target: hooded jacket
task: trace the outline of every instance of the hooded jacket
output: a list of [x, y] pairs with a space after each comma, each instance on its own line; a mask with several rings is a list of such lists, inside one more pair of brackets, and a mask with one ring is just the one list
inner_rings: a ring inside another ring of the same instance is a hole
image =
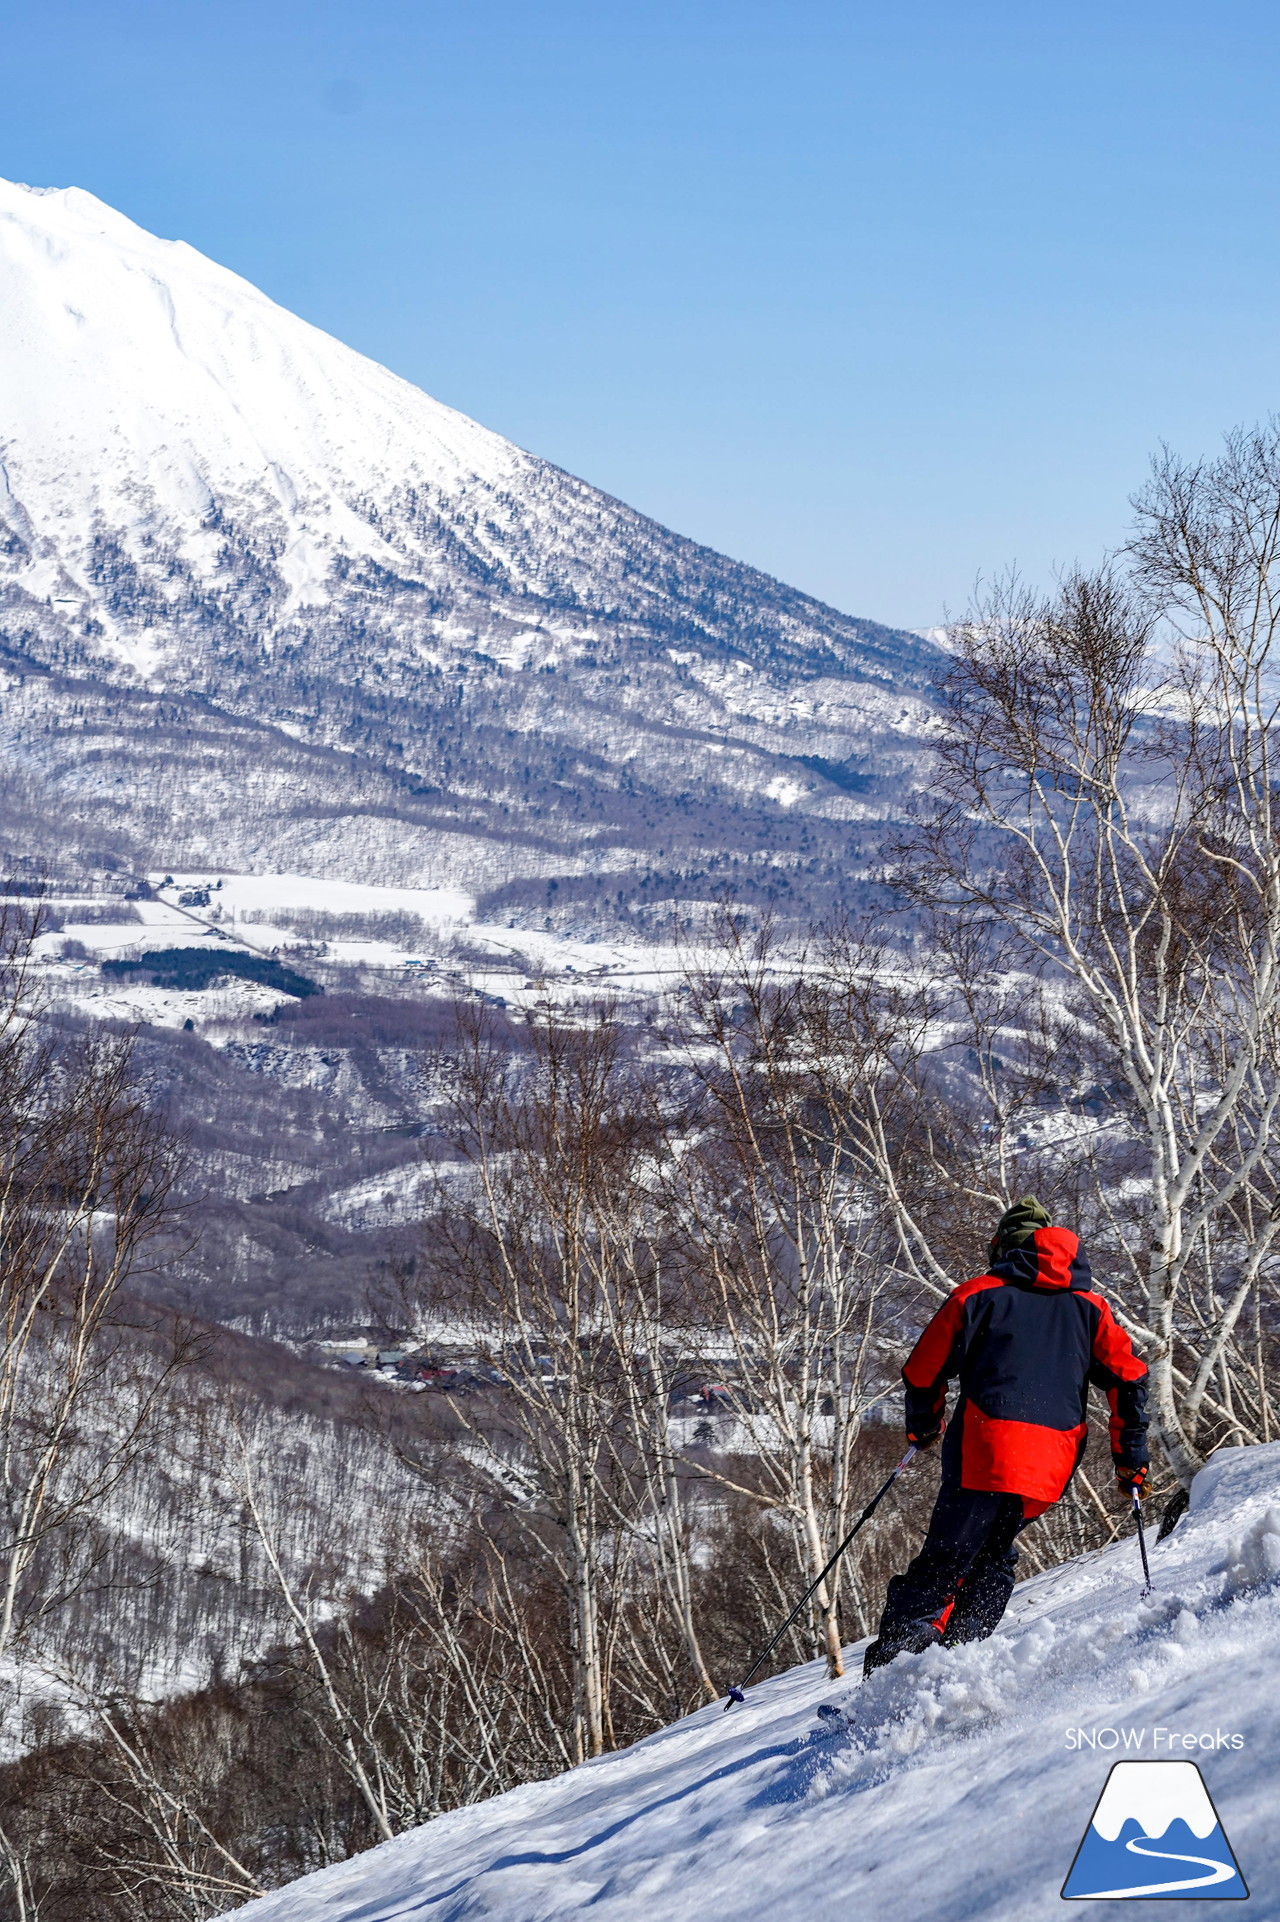
[[936, 1434], [943, 1423], [948, 1380], [958, 1376], [959, 1397], [942, 1446], [943, 1476], [955, 1486], [1020, 1495], [1028, 1517], [1041, 1512], [1063, 1494], [1087, 1442], [1087, 1395], [1090, 1382], [1105, 1392], [1109, 1404], [1111, 1449], [1117, 1467], [1139, 1468], [1147, 1464], [1145, 1401], [1148, 1372], [1102, 1297], [1090, 1290], [1091, 1271], [1077, 1236], [1064, 1228], [1043, 1226], [998, 1253], [989, 1271], [963, 1283], [945, 1301], [923, 1332], [904, 1366], [907, 1433], [914, 1438]]

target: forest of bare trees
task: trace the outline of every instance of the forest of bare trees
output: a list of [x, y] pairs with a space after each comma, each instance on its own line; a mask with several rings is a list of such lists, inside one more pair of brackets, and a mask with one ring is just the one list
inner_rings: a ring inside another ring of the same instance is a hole
[[[147, 1239], [169, 1223], [170, 1143], [123, 1037], [64, 1033], [43, 1020], [23, 974], [30, 929], [11, 920], [0, 1044], [0, 1244], [5, 1262], [0, 1434], [5, 1526], [0, 1663], [61, 1657], [67, 1709], [0, 1777], [0, 1849], [14, 1917], [174, 1915], [196, 1921], [442, 1812], [625, 1744], [721, 1694], [824, 1564], [898, 1452], [898, 1369], [915, 1332], [953, 1286], [981, 1268], [995, 1217], [1030, 1191], [1084, 1238], [1100, 1286], [1151, 1368], [1156, 1498], [1171, 1520], [1209, 1453], [1277, 1434], [1277, 1118], [1280, 1113], [1280, 824], [1275, 819], [1280, 435], [1236, 435], [1216, 463], [1156, 465], [1131, 546], [1096, 575], [1071, 574], [1048, 599], [1007, 581], [956, 627], [930, 793], [890, 868], [897, 912], [800, 934], [726, 907], [685, 934], [682, 979], [656, 1012], [611, 999], [543, 1000], [518, 1023], [471, 999], [441, 1028], [428, 1079], [444, 1091], [422, 1218], [369, 1297], [381, 1325], [427, 1344], [442, 1326], [478, 1365], [466, 1392], [372, 1396], [324, 1432], [363, 1463], [361, 1552], [327, 1557], [293, 1518], [347, 1486], [314, 1449], [292, 1454], [172, 1321], [145, 1325]], [[157, 1696], [69, 1666], [57, 1621], [92, 1567], [94, 1518], [118, 1486], [148, 1487], [139, 1459], [199, 1408], [208, 1486], [236, 1525], [262, 1628], [255, 1653], [200, 1688]], [[888, 1573], [909, 1551], [933, 1492], [929, 1462], [916, 1465], [777, 1652], [776, 1666], [815, 1658], [839, 1676], [846, 1645], [873, 1629]], [[1097, 1434], [1067, 1497], [1020, 1538], [1029, 1571], [1112, 1539], [1127, 1523]]]

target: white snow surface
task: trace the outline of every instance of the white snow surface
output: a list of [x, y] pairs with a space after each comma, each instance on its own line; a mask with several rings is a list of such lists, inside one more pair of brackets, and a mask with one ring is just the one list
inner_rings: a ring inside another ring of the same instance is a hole
[[[1280, 1918], [1280, 1826], [1274, 1821], [1280, 1618], [1280, 1444], [1220, 1452], [1196, 1480], [1191, 1510], [1167, 1541], [1151, 1550], [1155, 1594], [1142, 1602], [1137, 1544], [1132, 1537], [1020, 1585], [1002, 1626], [988, 1642], [899, 1659], [865, 1682], [830, 1683], [814, 1663], [750, 1690], [745, 1708], [707, 1707], [627, 1750], [445, 1817], [341, 1865], [314, 1874], [234, 1912], [246, 1922], [537, 1922], [587, 1913], [620, 1922], [1025, 1922], [1050, 1916], [1114, 1760], [1196, 1761], [1250, 1888], [1251, 1917]], [[1128, 1914], [1154, 1922], [1158, 1899], [1137, 1898]], [[838, 1705], [840, 1716], [821, 1722], [818, 1704]]]
[[[413, 913], [429, 923], [447, 926], [469, 920], [474, 910], [473, 896], [457, 889], [408, 888], [356, 883], [338, 879], [286, 874], [231, 874], [224, 877], [218, 904], [232, 917], [243, 911], [307, 908], [338, 914], [364, 914], [399, 911]], [[204, 877], [196, 873], [176, 877], [180, 887], [198, 885]], [[154, 883], [162, 879], [158, 872], [150, 877]]]
[[[80, 188], [41, 190], [0, 180], [0, 335], [7, 347], [0, 369], [0, 519], [7, 500], [46, 535], [66, 523], [69, 473], [82, 476], [80, 542], [88, 542], [96, 519], [112, 529], [129, 528], [161, 511], [190, 530], [188, 561], [208, 563], [218, 543], [200, 529], [201, 516], [214, 501], [269, 497], [289, 530], [282, 569], [299, 604], [321, 592], [333, 545], [379, 559], [382, 545], [375, 528], [351, 507], [352, 498], [376, 495], [390, 471], [456, 495], [505, 482], [528, 459], [516, 447], [273, 303], [252, 285], [183, 242], [158, 239]], [[57, 541], [64, 564], [78, 543]], [[143, 476], [153, 498], [138, 499]]]

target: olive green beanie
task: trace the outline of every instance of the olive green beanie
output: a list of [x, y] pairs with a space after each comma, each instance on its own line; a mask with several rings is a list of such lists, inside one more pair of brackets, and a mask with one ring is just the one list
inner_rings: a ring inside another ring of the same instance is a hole
[[1051, 1216], [1035, 1197], [1029, 1196], [1020, 1199], [1001, 1216], [991, 1243], [992, 1259], [1000, 1251], [1017, 1247], [1028, 1241], [1037, 1229], [1053, 1225]]

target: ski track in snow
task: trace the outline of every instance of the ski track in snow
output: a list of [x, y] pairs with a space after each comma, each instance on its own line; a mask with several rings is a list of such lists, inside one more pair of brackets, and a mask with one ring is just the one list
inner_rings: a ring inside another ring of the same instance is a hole
[[[620, 1922], [934, 1922], [1024, 1922], [1059, 1913], [1058, 1895], [1113, 1762], [1126, 1755], [1198, 1761], [1251, 1891], [1250, 1918], [1280, 1917], [1280, 1836], [1272, 1816], [1280, 1615], [1280, 1444], [1221, 1453], [1197, 1481], [1190, 1513], [1152, 1555], [1156, 1595], [1142, 1604], [1137, 1546], [1133, 1538], [1021, 1585], [1002, 1629], [987, 1643], [900, 1659], [862, 1684], [828, 1682], [816, 1662], [749, 1691], [745, 1709], [706, 1708], [628, 1750], [449, 1816], [235, 1911], [248, 1922], [534, 1922], [589, 1913]], [[1153, 1750], [1154, 1729], [1243, 1735], [1244, 1749]], [[1067, 1749], [1069, 1729], [1145, 1730], [1141, 1748]], [[1138, 1898], [1129, 1915], [1155, 1918], [1157, 1898]], [[815, 1716], [824, 1701], [843, 1711], [829, 1727]]]

